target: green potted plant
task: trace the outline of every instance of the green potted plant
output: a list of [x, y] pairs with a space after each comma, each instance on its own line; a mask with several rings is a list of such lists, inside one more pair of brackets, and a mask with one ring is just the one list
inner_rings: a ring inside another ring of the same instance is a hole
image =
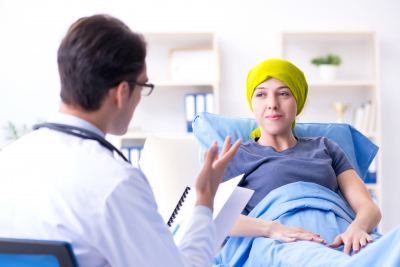
[[323, 81], [332, 81], [336, 79], [337, 69], [337, 68], [341, 63], [342, 61], [340, 57], [336, 55], [329, 54], [325, 57], [318, 57], [311, 60], [311, 63], [317, 66], [319, 70], [320, 78]]

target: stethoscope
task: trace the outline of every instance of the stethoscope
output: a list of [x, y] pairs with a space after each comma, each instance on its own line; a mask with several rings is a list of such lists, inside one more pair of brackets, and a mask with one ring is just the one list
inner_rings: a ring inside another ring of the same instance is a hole
[[86, 139], [94, 140], [98, 142], [104, 147], [108, 149], [112, 152], [116, 152], [122, 159], [129, 163], [130, 163], [128, 159], [123, 155], [123, 153], [116, 148], [110, 143], [101, 136], [85, 129], [73, 126], [63, 124], [53, 123], [41, 123], [43, 124], [38, 124], [33, 126], [33, 130], [36, 130], [40, 128], [47, 128], [64, 133]]

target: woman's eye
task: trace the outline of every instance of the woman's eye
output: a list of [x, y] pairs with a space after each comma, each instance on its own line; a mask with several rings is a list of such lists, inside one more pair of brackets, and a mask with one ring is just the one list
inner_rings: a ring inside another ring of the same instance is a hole
[[290, 95], [286, 92], [279, 92], [279, 95], [287, 96]]
[[257, 96], [255, 97], [261, 97], [265, 94], [261, 93], [259, 93], [255, 95]]

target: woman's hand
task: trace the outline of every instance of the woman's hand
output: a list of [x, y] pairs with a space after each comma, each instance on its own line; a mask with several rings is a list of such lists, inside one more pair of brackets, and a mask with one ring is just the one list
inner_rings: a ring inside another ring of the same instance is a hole
[[198, 176], [195, 187], [197, 194], [197, 199], [196, 206], [201, 205], [206, 206], [213, 210], [213, 205], [214, 199], [217, 189], [223, 178], [225, 174], [226, 168], [228, 164], [232, 159], [237, 151], [241, 143], [241, 139], [237, 140], [231, 147], [230, 144], [231, 138], [229, 135], [225, 140], [225, 142], [222, 151], [218, 158], [218, 148], [217, 143], [218, 142], [214, 141], [210, 149], [204, 153], [203, 158], [203, 166]]
[[332, 244], [329, 245], [329, 247], [335, 248], [343, 244], [344, 244], [344, 250], [343, 252], [348, 255], [350, 255], [351, 247], [355, 253], [359, 252], [360, 248], [360, 244], [362, 248], [366, 246], [368, 242], [369, 243], [373, 241], [373, 239], [366, 231], [366, 230], [359, 226], [351, 224], [343, 234], [337, 236]]
[[299, 227], [292, 227], [283, 225], [277, 222], [258, 218], [252, 218], [241, 214], [230, 231], [228, 235], [231, 236], [247, 237], [245, 236], [254, 237], [264, 237], [276, 239], [285, 242], [293, 242], [297, 240], [314, 241], [324, 245], [328, 243], [319, 237], [321, 236]]
[[279, 240], [285, 242], [293, 242], [297, 240], [315, 241], [316, 242], [326, 245], [327, 243], [326, 241], [320, 238], [320, 235], [311, 232], [299, 227], [292, 227], [283, 225], [277, 222], [271, 222], [271, 225], [268, 230], [266, 234], [266, 238], [267, 237]]
[[349, 205], [356, 214], [356, 218], [347, 229], [346, 232], [336, 237], [334, 241], [330, 246], [334, 248], [344, 244], [344, 253], [350, 255], [351, 247], [356, 254], [360, 250], [360, 246], [364, 247], [373, 240], [368, 233], [372, 232], [377, 226], [381, 218], [381, 214], [379, 208], [372, 199], [364, 183], [357, 174], [354, 169], [350, 169], [341, 173], [337, 178], [339, 188]]

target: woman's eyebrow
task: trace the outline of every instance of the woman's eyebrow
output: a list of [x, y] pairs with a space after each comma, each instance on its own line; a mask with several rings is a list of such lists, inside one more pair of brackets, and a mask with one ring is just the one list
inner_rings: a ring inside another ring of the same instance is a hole
[[[286, 86], [281, 86], [275, 89], [277, 90], [282, 89], [286, 89], [284, 88], [289, 89], [291, 89], [289, 87], [285, 85]], [[261, 87], [257, 87], [253, 90], [262, 89], [268, 89], [266, 87], [260, 86]]]

